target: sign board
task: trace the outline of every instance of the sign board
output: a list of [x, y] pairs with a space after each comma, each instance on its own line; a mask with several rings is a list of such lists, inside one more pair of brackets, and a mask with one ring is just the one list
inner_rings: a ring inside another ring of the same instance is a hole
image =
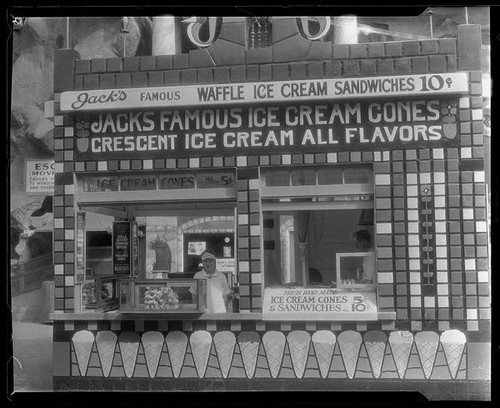
[[197, 173], [196, 176], [197, 188], [230, 188], [234, 187], [234, 175], [228, 171], [224, 173]]
[[[197, 85], [145, 88], [114, 89], [62, 92], [61, 97], [61, 111], [95, 111], [182, 107], [208, 105], [260, 104], [265, 103], [308, 101], [335, 101], [349, 99], [412, 96], [461, 94], [468, 92], [467, 74], [463, 72], [434, 74], [355, 78], [337, 78], [313, 80], [279, 81], [251, 83]], [[126, 126], [126, 114], [121, 119], [122, 127]]]
[[86, 239], [86, 216], [85, 212], [77, 212], [75, 220], [76, 224], [75, 229], [75, 269], [76, 281], [77, 283], [81, 282], [85, 279], [86, 263], [86, 247], [85, 243]]
[[28, 159], [25, 161], [26, 165], [26, 193], [54, 193], [54, 181], [55, 167], [53, 158], [49, 160], [43, 159]]
[[132, 254], [133, 264], [132, 268], [133, 274], [137, 276], [137, 275], [139, 271], [139, 244], [138, 227], [139, 229], [137, 222], [133, 221], [132, 224]]
[[218, 258], [216, 262], [216, 268], [221, 272], [229, 272], [234, 273], [235, 271], [235, 259], [233, 258]]
[[321, 321], [325, 320], [334, 321], [339, 320], [364, 321], [377, 320], [378, 316], [375, 291], [359, 291], [341, 290], [330, 288], [266, 288], [264, 292], [263, 309], [263, 320], [308, 320]]
[[153, 190], [188, 189], [192, 189], [199, 188], [203, 189], [212, 188], [234, 188], [235, 184], [235, 177], [232, 172], [204, 171], [185, 173], [173, 172], [166, 174], [149, 174], [118, 176], [85, 176], [81, 178], [81, 187], [84, 192], [136, 191]]
[[113, 223], [112, 246], [113, 274], [123, 274], [130, 275], [132, 271], [132, 244], [133, 246], [132, 237], [132, 226], [130, 221], [119, 221]]
[[449, 98], [360, 101], [327, 103], [287, 104], [222, 108], [200, 108], [173, 110], [157, 110], [102, 113], [90, 113], [81, 120], [86, 131], [76, 131], [75, 160], [139, 159], [144, 158], [187, 157], [266, 154], [271, 150], [276, 153], [352, 151], [356, 150], [365, 151], [413, 148], [436, 146], [458, 146], [458, 99]]
[[120, 181], [119, 177], [109, 176], [102, 177], [87, 177], [83, 178], [82, 183], [82, 187], [84, 192], [101, 192], [118, 191], [119, 189]]
[[170, 173], [168, 174], [163, 174], [158, 176], [158, 189], [195, 189], [195, 174], [191, 173]]
[[126, 191], [149, 190], [156, 190], [156, 178], [155, 174], [150, 176], [144, 176], [124, 177], [120, 177], [120, 191]]

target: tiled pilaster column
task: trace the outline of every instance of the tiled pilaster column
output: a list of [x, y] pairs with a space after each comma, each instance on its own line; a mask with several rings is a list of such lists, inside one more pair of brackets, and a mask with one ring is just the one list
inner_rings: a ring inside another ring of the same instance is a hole
[[245, 312], [258, 312], [262, 310], [262, 289], [261, 266], [261, 247], [260, 198], [258, 172], [257, 168], [237, 169], [237, 212], [238, 216], [237, 223], [238, 249], [238, 277], [240, 285], [240, 311]]

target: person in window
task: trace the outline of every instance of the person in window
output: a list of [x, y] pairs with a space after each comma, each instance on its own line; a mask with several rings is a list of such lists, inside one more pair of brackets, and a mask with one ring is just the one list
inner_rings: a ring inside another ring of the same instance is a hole
[[375, 270], [375, 258], [372, 246], [372, 240], [370, 232], [366, 230], [359, 230], [354, 233], [353, 238], [356, 244], [356, 249], [363, 252], [369, 252], [369, 254], [363, 257], [363, 262], [362, 267], [363, 269], [360, 283], [364, 283], [368, 284], [374, 282]]
[[312, 285], [319, 285], [323, 283], [323, 279], [321, 274], [319, 270], [315, 268], [309, 268], [309, 283]]
[[[198, 272], [194, 275], [194, 279], [207, 279], [206, 310], [207, 312], [218, 313], [226, 313], [226, 301], [232, 298], [232, 292], [229, 287], [225, 276], [216, 269], [216, 264], [217, 258], [213, 250], [208, 249], [201, 254], [204, 269]], [[192, 294], [196, 294], [196, 288], [191, 286], [190, 291]]]

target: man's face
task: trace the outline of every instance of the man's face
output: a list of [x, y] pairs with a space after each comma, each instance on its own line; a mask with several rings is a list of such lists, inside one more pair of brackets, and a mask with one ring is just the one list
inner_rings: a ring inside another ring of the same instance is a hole
[[216, 261], [213, 259], [209, 258], [204, 260], [203, 261], [204, 268], [207, 274], [213, 274], [215, 271], [216, 265]]
[[358, 239], [356, 242], [356, 248], [360, 250], [366, 250], [370, 248], [370, 244], [369, 241], [362, 239]]

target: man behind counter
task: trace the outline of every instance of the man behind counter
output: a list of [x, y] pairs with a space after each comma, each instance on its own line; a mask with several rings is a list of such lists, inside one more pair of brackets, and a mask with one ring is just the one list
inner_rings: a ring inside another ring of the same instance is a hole
[[370, 232], [366, 230], [358, 230], [352, 235], [356, 243], [356, 249], [365, 252], [369, 252], [371, 253], [363, 258], [363, 270], [362, 279], [360, 283], [373, 283], [374, 279], [375, 271], [375, 259], [372, 247], [372, 240]]
[[[226, 308], [225, 301], [232, 298], [232, 292], [229, 287], [225, 276], [216, 269], [216, 264], [217, 258], [213, 250], [208, 249], [201, 254], [201, 256], [204, 268], [202, 271], [196, 273], [193, 278], [196, 279], [207, 279], [206, 311], [214, 313], [226, 313]], [[190, 291], [192, 294], [196, 294], [196, 288], [191, 286]]]

